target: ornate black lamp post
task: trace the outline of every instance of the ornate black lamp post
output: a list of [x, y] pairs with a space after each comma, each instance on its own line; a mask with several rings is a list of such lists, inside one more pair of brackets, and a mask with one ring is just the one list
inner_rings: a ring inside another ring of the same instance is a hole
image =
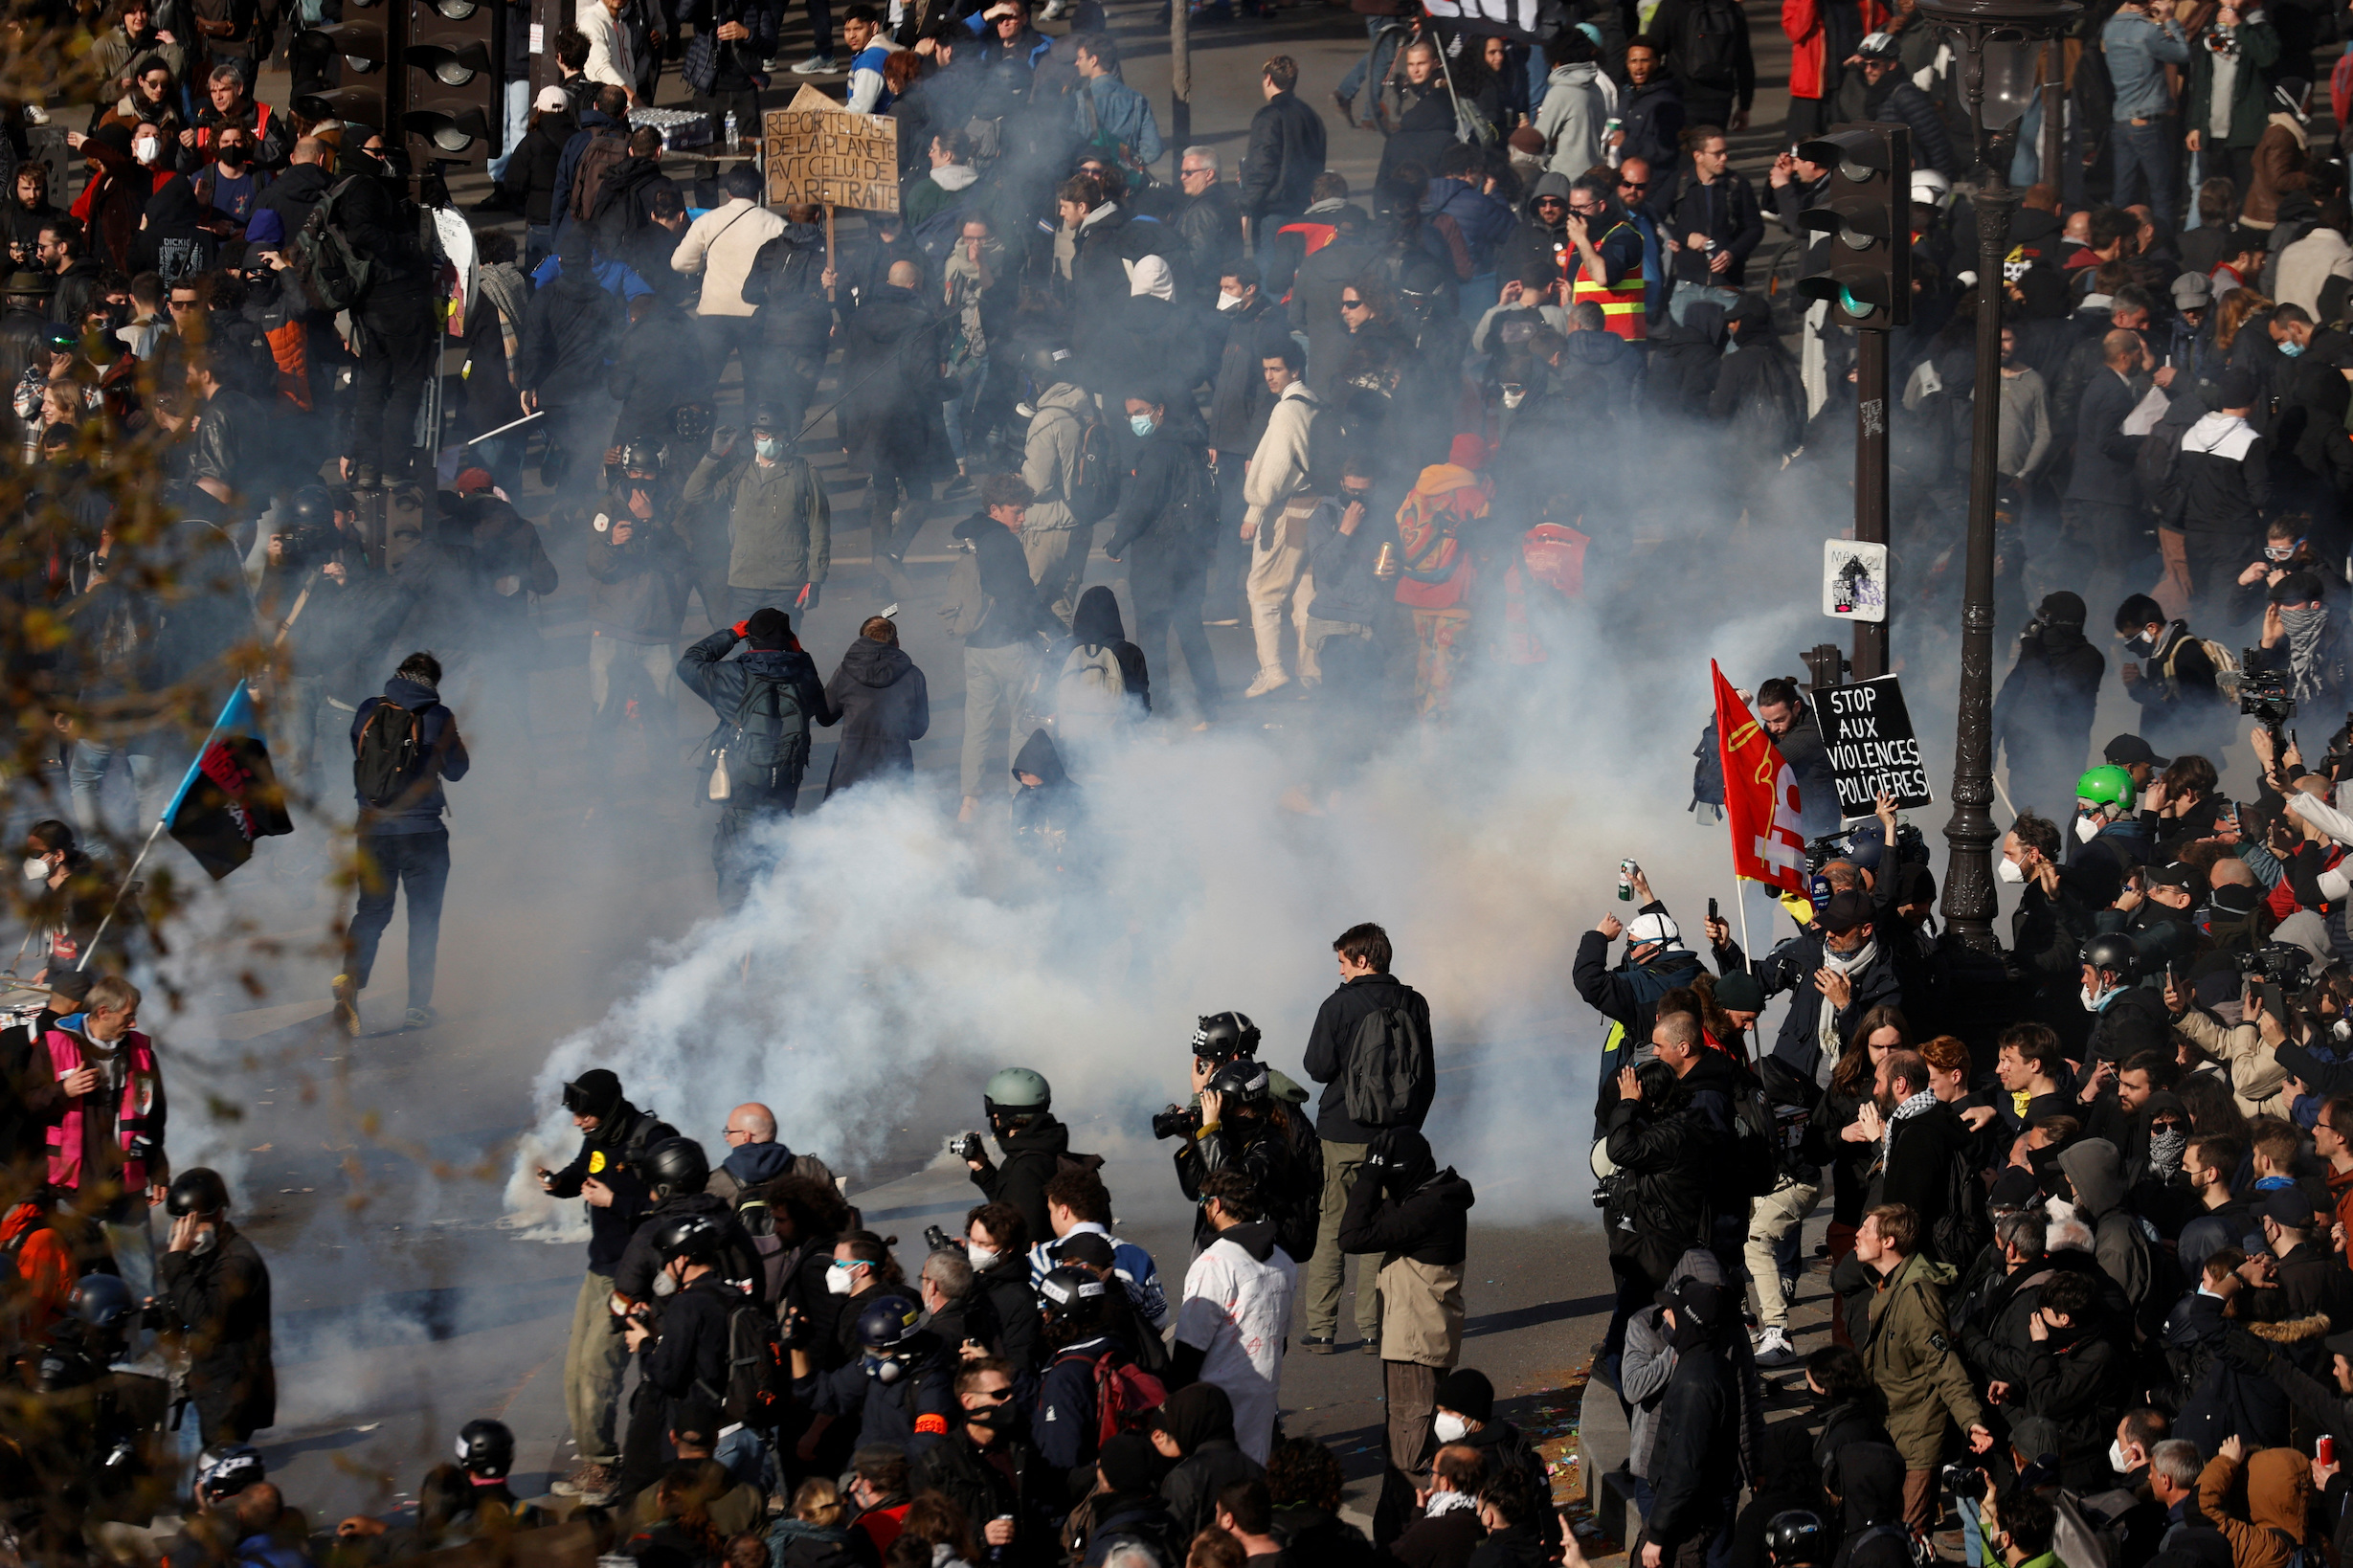
[[1943, 892], [1943, 914], [1955, 941], [1986, 954], [1997, 951], [1991, 857], [1997, 835], [1992, 814], [1992, 693], [1993, 592], [2004, 260], [2009, 249], [2009, 219], [2019, 197], [1994, 164], [1994, 143], [2020, 120], [2034, 91], [2036, 43], [2064, 32], [2083, 13], [2078, 0], [1919, 0], [1919, 12], [1951, 33], [1974, 139], [1975, 160], [1968, 189], [1978, 227], [1975, 401], [1953, 816], [1945, 830], [1951, 851]]

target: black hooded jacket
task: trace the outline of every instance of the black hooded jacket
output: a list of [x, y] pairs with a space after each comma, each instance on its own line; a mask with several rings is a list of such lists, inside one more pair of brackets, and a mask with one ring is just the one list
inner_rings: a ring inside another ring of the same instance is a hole
[[1773, 466], [1802, 442], [1806, 404], [1797, 362], [1771, 328], [1770, 307], [1759, 295], [1744, 294], [1728, 318], [1740, 331], [1724, 354], [1709, 402], [1710, 416], [1729, 422], [1727, 448], [1752, 460]]
[[1461, 1266], [1467, 1255], [1468, 1210], [1476, 1202], [1472, 1185], [1450, 1167], [1426, 1174], [1407, 1172], [1403, 1196], [1391, 1197], [1389, 1181], [1370, 1179], [1369, 1170], [1354, 1184], [1336, 1237], [1342, 1252], [1399, 1256], [1441, 1267]]
[[1826, 1478], [1835, 1484], [1841, 1506], [1841, 1543], [1832, 1568], [1907, 1568], [1912, 1560], [1904, 1523], [1904, 1461], [1891, 1443], [1881, 1440], [1851, 1443], [1833, 1456]]
[[1132, 549], [1173, 560], [1206, 551], [1212, 543], [1205, 530], [1216, 525], [1216, 507], [1208, 499], [1212, 483], [1206, 465], [1206, 435], [1188, 403], [1170, 407], [1160, 425], [1136, 449], [1114, 513], [1112, 534], [1105, 549], [1110, 559], [1120, 560]]
[[532, 294], [527, 311], [514, 369], [517, 385], [550, 405], [610, 400], [604, 368], [621, 345], [626, 323], [619, 301], [598, 282], [583, 255], [576, 260], [567, 259], [556, 277]]
[[1134, 718], [1140, 719], [1152, 711], [1149, 672], [1144, 651], [1127, 638], [1116, 594], [1109, 586], [1100, 584], [1086, 589], [1074, 609], [1071, 633], [1056, 640], [1049, 649], [1044, 665], [1050, 683], [1053, 674], [1060, 671], [1072, 651], [1081, 648], [1108, 647], [1119, 665]]
[[219, 242], [200, 226], [205, 211], [186, 176], [174, 176], [147, 198], [130, 251], [130, 268], [134, 273], [156, 272], [168, 285], [212, 269], [218, 258]]
[[[2050, 780], [2054, 786], [2070, 788], [2085, 755], [2107, 660], [2086, 638], [2081, 622], [2073, 625], [2036, 620], [2021, 635], [2016, 661], [1995, 700], [1996, 737], [2009, 751], [2013, 771]], [[2048, 802], [2021, 795], [2022, 803], [2057, 810], [2055, 793]]]
[[1736, 1371], [1723, 1348], [1704, 1340], [1689, 1346], [1678, 1345], [1678, 1361], [1661, 1399], [1659, 1432], [1650, 1461], [1654, 1501], [1647, 1519], [1647, 1538], [1671, 1556], [1687, 1539], [1705, 1536], [1728, 1516], [1740, 1486], [1739, 1400]]
[[1043, 1190], [1069, 1155], [1069, 1130], [1049, 1112], [1041, 1112], [1020, 1130], [999, 1133], [997, 1140], [1003, 1157], [1001, 1164], [987, 1164], [971, 1176], [988, 1201], [1004, 1201], [1021, 1214], [1031, 1238], [1043, 1239], [1054, 1235], [1047, 1216]]
[[840, 745], [827, 781], [827, 796], [867, 778], [912, 772], [911, 744], [928, 733], [930, 715], [928, 684], [923, 671], [902, 648], [861, 636], [853, 641], [825, 688], [826, 700], [841, 716]]
[[553, 1174], [545, 1191], [560, 1200], [577, 1197], [584, 1181], [593, 1177], [614, 1192], [610, 1206], [589, 1208], [591, 1230], [588, 1264], [591, 1272], [612, 1274], [652, 1201], [637, 1167], [647, 1150], [679, 1133], [651, 1111], [639, 1110], [624, 1099], [584, 1138], [580, 1152], [563, 1171]]

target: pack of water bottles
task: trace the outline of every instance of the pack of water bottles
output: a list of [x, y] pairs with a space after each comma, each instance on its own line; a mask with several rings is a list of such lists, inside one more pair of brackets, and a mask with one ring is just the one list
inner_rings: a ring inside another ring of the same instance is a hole
[[715, 138], [710, 116], [706, 113], [674, 108], [637, 108], [630, 111], [629, 121], [632, 127], [651, 126], [661, 133], [665, 151], [681, 151], [708, 146]]

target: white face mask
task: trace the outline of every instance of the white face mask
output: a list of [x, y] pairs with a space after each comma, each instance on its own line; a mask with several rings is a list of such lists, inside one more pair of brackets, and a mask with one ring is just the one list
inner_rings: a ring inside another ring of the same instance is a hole
[[2008, 885], [2023, 885], [2028, 879], [2023, 869], [2018, 862], [2006, 858], [1998, 862], [1995, 869], [1998, 880]]
[[1449, 1411], [1440, 1411], [1434, 1419], [1433, 1433], [1440, 1444], [1454, 1444], [1468, 1434], [1468, 1422], [1461, 1416]]
[[1237, 295], [1226, 295], [1221, 293], [1219, 298], [1217, 308], [1221, 312], [1241, 308], [1244, 302], [1244, 297]]
[[855, 1288], [854, 1270], [829, 1268], [827, 1278], [827, 1289], [830, 1294], [844, 1296], [853, 1295]]
[[679, 1287], [677, 1279], [665, 1269], [655, 1276], [651, 1285], [652, 1293], [658, 1298], [665, 1298], [678, 1292]]
[[991, 1268], [999, 1261], [1001, 1254], [994, 1249], [980, 1246], [967, 1243], [967, 1259], [972, 1268], [977, 1272]]
[[22, 870], [25, 880], [33, 882], [46, 881], [52, 873], [50, 865], [43, 858], [28, 857], [23, 862]]
[[2105, 825], [2099, 818], [2086, 816], [2079, 816], [2074, 822], [2073, 831], [2080, 841], [2088, 843], [2097, 837]]
[[2083, 1007], [2088, 1011], [2098, 1012], [2116, 993], [2117, 988], [2103, 991], [2092, 986], [2079, 987], [2079, 995]]
[[2119, 1474], [2128, 1473], [2133, 1467], [2130, 1462], [2130, 1458], [2119, 1440], [2113, 1440], [2106, 1454], [2112, 1470]]
[[1502, 406], [1507, 410], [1516, 410], [1524, 401], [1526, 394], [1524, 389], [1519, 391], [1504, 391], [1501, 394]]
[[159, 155], [161, 146], [160, 140], [155, 138], [141, 138], [134, 142], [134, 157], [140, 164], [153, 164]]

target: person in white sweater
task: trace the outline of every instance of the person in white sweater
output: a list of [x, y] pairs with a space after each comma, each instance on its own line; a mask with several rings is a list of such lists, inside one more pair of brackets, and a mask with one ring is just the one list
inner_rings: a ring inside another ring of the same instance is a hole
[[589, 42], [591, 55], [582, 74], [592, 81], [618, 86], [630, 94], [634, 107], [638, 92], [638, 65], [629, 30], [619, 15], [626, 0], [581, 0], [576, 9], [576, 26]]
[[1325, 406], [1303, 380], [1305, 355], [1295, 342], [1269, 338], [1262, 367], [1266, 384], [1277, 399], [1264, 434], [1246, 468], [1243, 488], [1245, 513], [1241, 534], [1254, 544], [1245, 586], [1260, 669], [1244, 696], [1255, 699], [1287, 684], [1291, 678], [1284, 665], [1284, 600], [1291, 597], [1301, 680], [1312, 683], [1317, 676], [1305, 642], [1306, 613], [1314, 594], [1307, 564], [1307, 519], [1319, 500], [1312, 449], [1316, 427]]
[[761, 206], [761, 178], [756, 169], [740, 165], [725, 173], [720, 184], [726, 199], [691, 224], [671, 256], [673, 271], [704, 278], [697, 313], [704, 317], [751, 317], [755, 309], [742, 297], [742, 286], [761, 247], [785, 230], [784, 219]]

